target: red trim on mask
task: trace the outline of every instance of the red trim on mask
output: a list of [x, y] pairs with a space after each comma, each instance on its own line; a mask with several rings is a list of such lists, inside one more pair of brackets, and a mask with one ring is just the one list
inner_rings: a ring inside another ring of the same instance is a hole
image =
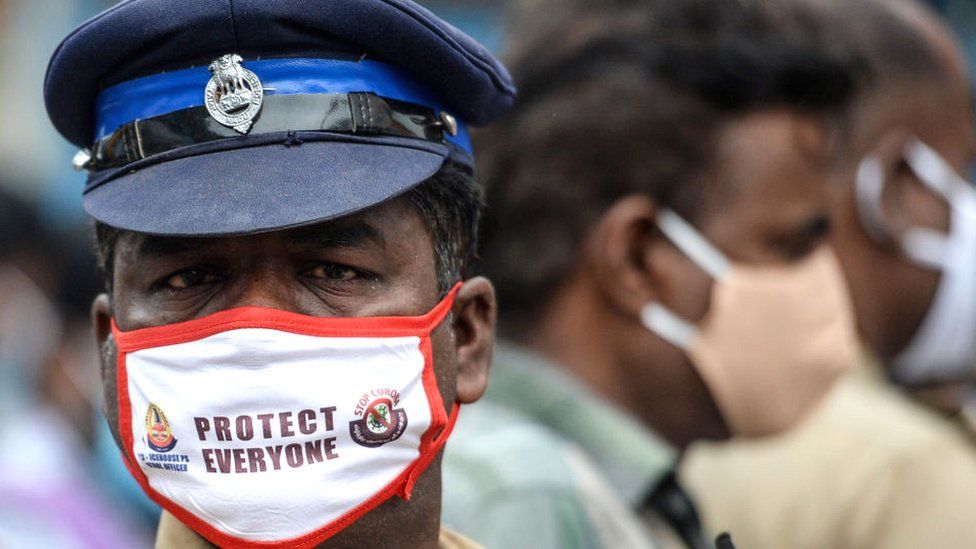
[[[432, 344], [429, 338], [421, 339], [420, 348], [425, 360], [425, 367], [422, 373], [422, 382], [431, 410], [431, 426], [422, 436], [419, 449], [421, 459], [428, 454], [435, 453], [443, 444], [437, 445], [434, 440], [441, 432], [448, 422], [442, 397], [439, 390], [434, 367], [427, 368], [426, 365], [433, 364]], [[409, 500], [415, 483], [420, 474], [427, 464], [415, 474], [409, 476], [400, 493], [401, 498]]]
[[[184, 524], [214, 544], [232, 549], [263, 548], [302, 548], [314, 546], [337, 534], [395, 495], [409, 499], [414, 485], [443, 447], [451, 433], [459, 413], [460, 405], [455, 401], [448, 417], [437, 383], [430, 336], [449, 313], [460, 283], [429, 313], [419, 317], [318, 318], [262, 308], [241, 308], [226, 311], [188, 322], [127, 332], [120, 331], [113, 321], [112, 329], [119, 350], [117, 365], [118, 422], [124, 448], [123, 461], [130, 473], [150, 498]], [[221, 332], [243, 328], [270, 328], [293, 333], [326, 337], [392, 337], [421, 336], [420, 349], [424, 358], [422, 380], [431, 413], [431, 424], [422, 436], [417, 458], [383, 489], [333, 522], [302, 536], [274, 542], [244, 540], [222, 532], [153, 489], [135, 457], [131, 402], [129, 395], [126, 354], [138, 350], [193, 341]]]
[[281, 310], [256, 307], [241, 307], [218, 312], [198, 319], [172, 324], [123, 332], [112, 318], [112, 330], [120, 353], [194, 341], [229, 330], [251, 328], [265, 328], [303, 335], [326, 337], [388, 337], [427, 336], [440, 324], [450, 311], [462, 283], [458, 283], [431, 311], [424, 315], [411, 317], [314, 317]]

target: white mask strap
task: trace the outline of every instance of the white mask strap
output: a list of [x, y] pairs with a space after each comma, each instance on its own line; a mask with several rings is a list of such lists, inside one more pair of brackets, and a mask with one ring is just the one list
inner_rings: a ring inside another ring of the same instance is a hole
[[682, 349], [686, 350], [691, 347], [698, 334], [698, 329], [692, 324], [678, 316], [662, 305], [652, 301], [643, 307], [641, 314], [641, 320], [646, 328], [666, 341]]
[[949, 239], [945, 234], [931, 229], [915, 227], [906, 231], [901, 240], [901, 246], [905, 255], [921, 266], [936, 270], [944, 270], [949, 252]]
[[926, 144], [916, 139], [911, 139], [905, 147], [904, 156], [906, 161], [918, 178], [930, 189], [951, 203], [960, 186], [968, 184], [939, 154]]
[[[968, 185], [948, 163], [933, 149], [917, 139], [910, 139], [903, 150], [904, 159], [919, 180], [932, 192], [952, 204], [958, 193]], [[881, 206], [885, 175], [880, 161], [875, 156], [869, 156], [862, 161], [857, 171], [856, 188], [859, 212], [862, 226], [875, 241], [884, 242], [888, 238], [884, 226], [884, 213]], [[944, 269], [948, 253], [949, 239], [947, 235], [931, 229], [916, 227], [908, 230], [902, 235], [899, 242], [904, 254], [919, 265], [936, 270]]]
[[[929, 189], [946, 200], [950, 205], [954, 205], [959, 193], [964, 191], [968, 184], [940, 154], [918, 139], [911, 139], [905, 147], [904, 156], [906, 161], [920, 181]], [[914, 228], [905, 233], [901, 242], [904, 253], [923, 266], [943, 271], [946, 265], [950, 240], [949, 236], [938, 231], [924, 228]]]
[[885, 177], [883, 167], [878, 158], [872, 155], [865, 158], [858, 167], [855, 183], [856, 195], [858, 206], [858, 211], [862, 227], [866, 230], [870, 237], [878, 243], [883, 243], [888, 241], [887, 233], [884, 228], [884, 215], [881, 204]]
[[703, 237], [700, 232], [673, 211], [667, 208], [661, 208], [656, 218], [657, 226], [679, 250], [706, 272], [714, 279], [722, 279], [729, 271], [732, 265], [725, 255]]
[[[732, 267], [725, 255], [703, 237], [700, 232], [669, 208], [661, 208], [656, 219], [657, 226], [678, 249], [715, 280], [723, 278]], [[641, 313], [641, 320], [646, 328], [668, 342], [682, 349], [689, 349], [697, 337], [699, 331], [695, 325], [681, 318], [661, 304], [652, 301], [644, 307]]]

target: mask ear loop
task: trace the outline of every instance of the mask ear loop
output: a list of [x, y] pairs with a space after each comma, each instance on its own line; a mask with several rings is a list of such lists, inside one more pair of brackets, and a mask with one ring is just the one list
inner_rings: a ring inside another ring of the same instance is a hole
[[460, 410], [460, 403], [456, 401], [452, 404], [452, 409], [448, 417], [445, 425], [432, 441], [426, 452], [419, 457], [399, 493], [400, 498], [408, 501], [411, 497], [413, 488], [422, 473], [427, 470], [430, 464], [445, 445], [455, 426]]
[[434, 370], [431, 334], [449, 315], [457, 293], [464, 283], [458, 282], [441, 302], [428, 315], [429, 324], [422, 335], [421, 349], [425, 358], [424, 379], [425, 392], [432, 401], [431, 428], [435, 428], [439, 423], [443, 425], [438, 432], [428, 439], [426, 434], [422, 439], [421, 453], [410, 470], [404, 483], [398, 493], [400, 499], [409, 500], [416, 482], [444, 446], [452, 431], [459, 415], [460, 403], [455, 400], [449, 414], [445, 418], [444, 407], [440, 394]]
[[679, 250], [713, 278], [717, 280], [725, 277], [731, 269], [731, 263], [724, 254], [712, 244], [695, 228], [676, 213], [667, 208], [661, 208], [656, 218], [658, 227]]
[[[725, 277], [731, 268], [731, 263], [724, 254], [701, 235], [699, 231], [673, 211], [667, 208], [661, 208], [656, 219], [657, 225], [662, 232], [679, 250], [707, 273], [715, 280]], [[641, 310], [641, 321], [646, 328], [671, 344], [686, 350], [692, 346], [698, 334], [698, 328], [693, 324], [681, 318], [660, 303], [650, 302]]]
[[[917, 139], [912, 139], [905, 145], [904, 156], [905, 160], [916, 176], [928, 190], [942, 198], [951, 206], [961, 187], [967, 184], [949, 164], [933, 149]], [[907, 256], [919, 264], [935, 270], [944, 270], [948, 255], [949, 237], [939, 231], [926, 228], [916, 227], [908, 230], [901, 238], [902, 249]]]
[[855, 180], [855, 186], [858, 216], [862, 226], [868, 234], [868, 236], [878, 244], [890, 243], [892, 239], [885, 228], [884, 213], [881, 206], [883, 189], [885, 180], [884, 170], [879, 159], [873, 155], [863, 159], [858, 167]]

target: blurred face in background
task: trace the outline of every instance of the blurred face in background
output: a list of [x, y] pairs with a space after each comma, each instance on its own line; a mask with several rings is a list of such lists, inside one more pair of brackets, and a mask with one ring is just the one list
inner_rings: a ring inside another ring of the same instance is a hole
[[[945, 67], [944, 79], [914, 82], [874, 90], [855, 114], [854, 134], [858, 136], [852, 145], [859, 158], [867, 157], [876, 175], [864, 170], [867, 164], [854, 162], [845, 176], [845, 191], [835, 203], [836, 231], [832, 242], [843, 264], [852, 293], [860, 332], [866, 344], [887, 361], [897, 359], [920, 335], [923, 323], [932, 311], [945, 273], [941, 266], [925, 264], [912, 256], [929, 254], [936, 263], [941, 262], [938, 241], [951, 232], [954, 218], [952, 200], [930, 186], [950, 179], [937, 174], [928, 185], [905, 153], [916, 140], [928, 147], [958, 176], [970, 178], [976, 151], [968, 72], [964, 58], [946, 30], [934, 21], [916, 21]], [[906, 241], [925, 231], [931, 231], [937, 238], [906, 245]], [[976, 300], [976, 294], [971, 292], [959, 302]], [[871, 179], [880, 181], [873, 192]]]
[[[619, 333], [631, 382], [620, 399], [680, 448], [697, 439], [724, 438], [731, 432], [748, 437], [778, 433], [800, 419], [845, 365], [846, 358], [829, 356], [838, 349], [788, 347], [779, 353], [779, 343], [816, 339], [820, 324], [843, 324], [853, 334], [839, 267], [829, 273], [827, 283], [842, 300], [820, 294], [821, 301], [832, 303], [824, 316], [816, 303], [823, 270], [808, 277], [814, 256], [823, 251], [829, 228], [830, 186], [826, 184], [830, 141], [821, 119], [784, 109], [762, 110], [733, 119], [719, 132], [714, 161], [700, 185], [705, 190], [697, 215], [685, 221], [733, 266], [728, 276], [714, 276], [665, 230], [655, 230], [646, 220], [662, 216], [662, 209], [648, 198], [628, 197], [613, 205], [594, 232], [588, 247], [595, 260], [605, 262], [616, 288], [607, 288], [629, 309], [645, 315], [645, 325], [633, 324]], [[670, 341], [666, 332], [647, 325], [648, 302], [657, 303], [697, 332], [690, 342]]]
[[[698, 439], [768, 435], [787, 429], [805, 416], [849, 362], [845, 347], [853, 347], [853, 324], [841, 270], [825, 244], [829, 226], [833, 137], [828, 129], [854, 93], [853, 64], [820, 48], [815, 13], [798, 13], [795, 21], [766, 10], [765, 4], [726, 1], [701, 12], [699, 3], [665, 2], [615, 24], [594, 25], [576, 50], [546, 64], [544, 55], [527, 55], [520, 67], [523, 108], [490, 141], [484, 265], [499, 285], [505, 334], [563, 367], [681, 448]], [[630, 35], [625, 31], [643, 16], [647, 27]], [[559, 35], [578, 39], [578, 24]]]

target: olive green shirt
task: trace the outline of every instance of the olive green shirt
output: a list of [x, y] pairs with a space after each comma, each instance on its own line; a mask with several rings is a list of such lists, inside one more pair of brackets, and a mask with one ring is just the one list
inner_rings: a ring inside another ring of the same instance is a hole
[[677, 453], [657, 436], [542, 358], [503, 343], [496, 348], [488, 392], [481, 402], [462, 408], [458, 424], [446, 448], [443, 466], [443, 523], [478, 540], [488, 548], [669, 547], [677, 543], [655, 529], [639, 509], [644, 500], [676, 466]]

